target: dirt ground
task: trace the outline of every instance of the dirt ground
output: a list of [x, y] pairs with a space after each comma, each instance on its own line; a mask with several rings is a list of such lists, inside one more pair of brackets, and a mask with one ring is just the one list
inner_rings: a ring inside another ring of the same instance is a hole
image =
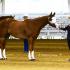
[[[27, 52], [26, 54], [23, 50], [23, 41], [18, 42], [20, 41], [7, 41], [6, 47], [8, 48], [6, 48], [7, 54], [6, 52], [7, 56], [7, 60], [0, 60], [0, 70], [70, 70], [70, 61], [67, 60], [70, 58], [70, 51], [68, 49], [67, 45], [66, 40], [61, 40], [63, 41], [54, 41], [56, 42], [52, 41], [48, 41], [50, 42], [44, 41], [36, 41], [35, 46], [36, 46], [35, 49], [36, 60], [34, 61], [29, 61], [27, 57]], [[45, 47], [42, 47], [43, 46]]]

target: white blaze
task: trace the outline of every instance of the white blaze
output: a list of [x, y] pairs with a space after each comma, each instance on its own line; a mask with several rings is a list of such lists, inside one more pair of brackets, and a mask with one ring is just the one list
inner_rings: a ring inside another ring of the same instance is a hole
[[57, 29], [58, 27], [59, 29], [59, 26], [57, 22], [56, 21], [56, 17], [53, 17], [52, 19], [52, 23], [55, 23]]

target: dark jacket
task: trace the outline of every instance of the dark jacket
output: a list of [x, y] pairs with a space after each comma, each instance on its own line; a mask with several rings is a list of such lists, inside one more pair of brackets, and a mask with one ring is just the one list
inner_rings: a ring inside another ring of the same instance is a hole
[[69, 25], [64, 28], [59, 28], [62, 30], [67, 31], [67, 39], [70, 39], [70, 25]]

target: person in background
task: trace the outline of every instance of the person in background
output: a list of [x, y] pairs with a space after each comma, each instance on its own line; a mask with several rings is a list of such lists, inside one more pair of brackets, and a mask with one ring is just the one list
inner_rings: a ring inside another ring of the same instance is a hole
[[63, 28], [64, 27], [59, 27], [59, 29], [66, 31], [67, 31], [67, 40], [69, 51], [70, 49], [70, 24], [68, 25], [67, 26]]
[[[28, 52], [28, 40], [26, 39], [24, 39], [24, 52]], [[24, 20], [28, 19], [28, 16], [24, 16], [24, 18], [23, 16]]]
[[23, 18], [24, 20], [28, 19], [28, 16], [24, 16]]

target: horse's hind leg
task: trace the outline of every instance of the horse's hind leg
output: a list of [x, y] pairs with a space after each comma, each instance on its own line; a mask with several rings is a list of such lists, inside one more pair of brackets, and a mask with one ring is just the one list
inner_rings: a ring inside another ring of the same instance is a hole
[[9, 38], [10, 34], [8, 32], [5, 37], [2, 45], [3, 47], [2, 46], [2, 51], [3, 59], [7, 59], [6, 54], [5, 46], [6, 44], [6, 40]]
[[5, 39], [0, 39], [0, 61], [2, 59], [6, 59], [7, 57], [6, 58], [5, 47]]
[[4, 59], [3, 58], [2, 53], [2, 49], [0, 47], [0, 60]]
[[6, 59], [7, 58], [6, 55], [5, 48], [6, 40], [10, 35], [11, 34], [6, 34], [5, 37], [0, 37], [0, 61], [2, 59]]
[[3, 45], [3, 41], [0, 37], [0, 60], [3, 59], [3, 55], [2, 51]]
[[6, 42], [4, 40], [3, 45], [2, 51], [3, 59], [7, 59], [6, 54], [5, 46]]

